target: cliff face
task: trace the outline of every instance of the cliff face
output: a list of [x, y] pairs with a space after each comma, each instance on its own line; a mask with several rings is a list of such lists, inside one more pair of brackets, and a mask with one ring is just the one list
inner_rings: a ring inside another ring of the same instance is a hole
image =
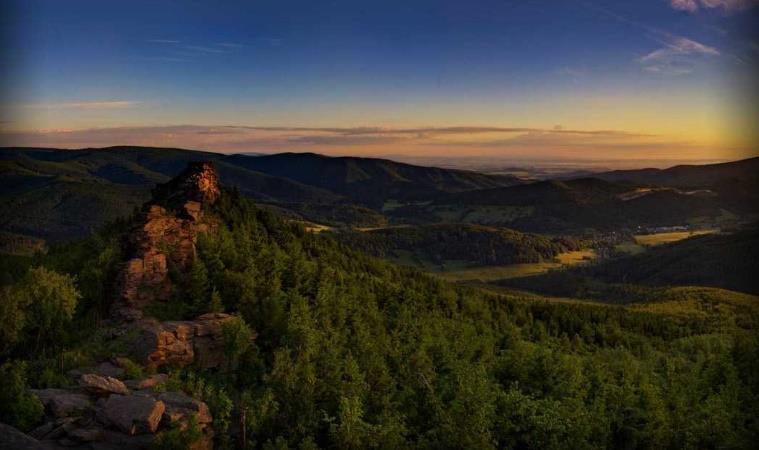
[[218, 177], [213, 165], [207, 162], [190, 163], [181, 174], [167, 183], [156, 187], [153, 191], [153, 200], [144, 206], [137, 220], [137, 224], [125, 242], [126, 254], [130, 256], [119, 276], [118, 285], [118, 295], [113, 310], [113, 317], [120, 321], [134, 321], [143, 318], [142, 310], [154, 301], [167, 301], [171, 295], [173, 287], [169, 275], [169, 269], [173, 267], [182, 272], [188, 270], [195, 257], [195, 244], [199, 234], [209, 231], [214, 225], [211, 219], [204, 217], [203, 208], [212, 205], [220, 196]]

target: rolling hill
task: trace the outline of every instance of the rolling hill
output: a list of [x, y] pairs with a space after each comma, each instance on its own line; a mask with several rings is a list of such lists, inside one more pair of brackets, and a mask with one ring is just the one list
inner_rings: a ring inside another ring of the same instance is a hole
[[551, 295], [588, 298], [621, 299], [646, 300], [652, 291], [645, 286], [698, 286], [713, 287], [759, 295], [759, 283], [755, 275], [759, 250], [759, 227], [755, 226], [730, 234], [714, 234], [697, 236], [680, 241], [651, 248], [644, 253], [608, 260], [590, 266], [573, 268], [521, 279], [503, 280], [501, 285], [532, 290]]
[[[418, 223], [453, 222], [475, 223], [493, 226], [501, 226], [529, 232], [560, 233], [579, 233], [589, 229], [604, 231], [626, 228], [684, 225], [698, 221], [716, 221], [732, 203], [711, 193], [685, 192], [672, 188], [648, 189], [641, 190], [628, 185], [606, 181], [594, 177], [560, 181], [556, 180], [543, 181], [520, 185], [440, 195], [431, 204], [409, 204], [389, 212], [398, 222], [406, 221]], [[742, 212], [746, 209], [734, 208], [736, 212]]]
[[721, 183], [727, 179], [754, 176], [759, 172], [759, 157], [724, 163], [701, 165], [680, 165], [665, 169], [656, 169], [652, 168], [632, 170], [620, 170], [595, 174], [594, 177], [613, 182], [623, 182], [641, 185], [667, 186], [683, 188], [709, 188]]
[[501, 185], [513, 180], [508, 177], [492, 177], [472, 172], [421, 167], [384, 160], [361, 158], [333, 158], [312, 154], [288, 154], [264, 156], [231, 155], [167, 148], [135, 147], [111, 147], [102, 149], [65, 150], [39, 148], [0, 148], [0, 208], [14, 214], [5, 214], [0, 221], [0, 231], [57, 241], [85, 236], [102, 224], [127, 215], [147, 199], [152, 185], [164, 182], [178, 173], [190, 162], [202, 160], [213, 161], [225, 183], [261, 203], [275, 204], [309, 220], [322, 221], [333, 224], [350, 223], [365, 225], [381, 225], [385, 219], [376, 211], [367, 210], [366, 205], [380, 211], [386, 200], [394, 197], [415, 198]]
[[257, 157], [234, 155], [227, 157], [225, 161], [238, 166], [275, 176], [282, 177], [325, 189], [350, 198], [353, 202], [377, 209], [381, 209], [387, 200], [425, 200], [441, 193], [468, 191], [517, 184], [518, 180], [509, 176], [492, 176], [469, 171], [418, 166], [381, 159], [352, 157], [331, 157], [310, 153], [283, 153]]
[[151, 186], [169, 179], [183, 169], [189, 161], [209, 160], [214, 161], [227, 182], [244, 194], [262, 201], [328, 203], [340, 200], [339, 196], [318, 188], [304, 185], [294, 181], [251, 171], [223, 161], [224, 155], [176, 149], [164, 149], [137, 147], [114, 147], [106, 149], [66, 150], [44, 149], [0, 149], [0, 181], [3, 187], [0, 193], [0, 208], [14, 214], [4, 214], [0, 222], [0, 230], [58, 241], [85, 236], [102, 224], [127, 215], [149, 197]]
[[559, 253], [580, 248], [580, 242], [566, 238], [550, 238], [539, 235], [522, 233], [513, 230], [475, 225], [453, 224], [390, 227], [366, 231], [341, 232], [336, 234], [336, 238], [356, 249], [372, 255], [414, 265], [427, 264], [440, 266], [455, 261], [471, 266], [496, 265], [538, 262], [551, 259]]

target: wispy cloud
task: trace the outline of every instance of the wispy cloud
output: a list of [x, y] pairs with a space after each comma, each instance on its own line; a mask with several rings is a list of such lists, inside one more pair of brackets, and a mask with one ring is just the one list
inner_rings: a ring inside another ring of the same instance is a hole
[[[580, 2], [584, 7], [619, 22], [641, 30], [647, 37], [663, 46], [646, 54], [642, 57], [636, 58], [637, 62], [643, 65], [643, 69], [648, 72], [671, 75], [682, 75], [692, 72], [697, 58], [720, 56], [720, 52], [715, 48], [657, 27], [646, 24], [629, 18], [610, 10], [588, 2]], [[701, 3], [712, 5], [724, 0], [697, 0]], [[683, 6], [691, 0], [682, 0]], [[672, 4], [678, 0], [670, 0]], [[750, 0], [755, 2], [759, 0]]]
[[191, 45], [187, 45], [183, 47], [184, 49], [202, 53], [210, 53], [217, 54], [226, 53], [230, 53], [230, 49], [227, 47], [220, 48], [215, 46]]
[[649, 72], [673, 75], [680, 75], [690, 73], [694, 65], [694, 58], [706, 58], [719, 56], [720, 52], [715, 48], [686, 38], [671, 36], [665, 43], [664, 47], [654, 50], [638, 59], [638, 62], [643, 65], [644, 70]]
[[758, 5], [759, 5], [759, 0], [670, 0], [671, 7], [677, 10], [686, 11], [691, 13], [695, 13], [701, 10], [719, 9], [726, 13], [733, 13], [746, 10]]
[[177, 126], [128, 127], [73, 130], [0, 131], [0, 140], [6, 145], [74, 148], [101, 147], [116, 145], [139, 145], [203, 149], [225, 152], [267, 151], [312, 151], [331, 154], [381, 155], [390, 152], [411, 152], [442, 155], [464, 152], [468, 155], [526, 155], [542, 152], [544, 156], [582, 154], [598, 152], [662, 149], [663, 137], [620, 130], [594, 130], [551, 128], [500, 127], [480, 126], [386, 128], [381, 127], [283, 127], [181, 125]]
[[30, 109], [113, 109], [130, 108], [138, 105], [143, 102], [136, 101], [118, 100], [114, 100], [110, 101], [93, 101], [75, 102], [53, 103], [32, 103], [21, 105], [23, 108]]
[[166, 44], [178, 44], [182, 42], [180, 40], [168, 39], [150, 39], [146, 41], [151, 43]]

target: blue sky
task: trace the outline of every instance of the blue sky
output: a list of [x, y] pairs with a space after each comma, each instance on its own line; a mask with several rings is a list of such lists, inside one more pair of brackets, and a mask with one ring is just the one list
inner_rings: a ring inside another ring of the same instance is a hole
[[[103, 128], [137, 129], [132, 139], [120, 132], [118, 139], [132, 142], [149, 128], [167, 138], [166, 128], [189, 124], [198, 128], [227, 126], [333, 128], [371, 127], [384, 130], [361, 141], [333, 139], [306, 148], [327, 153], [376, 152], [473, 152], [501, 154], [538, 152], [540, 146], [502, 145], [506, 139], [523, 135], [462, 137], [432, 142], [388, 142], [387, 134], [399, 127], [527, 127], [550, 138], [555, 129], [586, 131], [610, 130], [638, 136], [637, 145], [625, 140], [631, 152], [661, 146], [663, 157], [679, 152], [699, 158], [719, 157], [705, 148], [719, 148], [725, 157], [751, 153], [749, 122], [736, 124], [746, 113], [739, 101], [758, 55], [757, 40], [747, 30], [758, 14], [753, 0], [547, 1], [216, 1], [161, 1], [3, 0], [2, 26], [9, 37], [1, 60], [4, 82], [3, 130], [17, 138], [63, 130], [78, 133], [76, 139], [48, 133], [45, 142], [65, 145], [110, 143]], [[201, 141], [182, 136], [178, 143], [229, 150], [255, 149], [290, 150], [298, 146], [287, 131], [208, 140], [209, 129]], [[611, 148], [624, 157], [623, 148], [607, 141], [586, 143], [587, 152]]]

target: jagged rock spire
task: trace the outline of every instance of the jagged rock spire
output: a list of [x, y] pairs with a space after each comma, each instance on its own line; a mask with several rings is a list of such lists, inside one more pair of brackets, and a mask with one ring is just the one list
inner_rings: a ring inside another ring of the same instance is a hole
[[140, 319], [144, 308], [155, 301], [166, 301], [171, 296], [173, 288], [169, 275], [170, 265], [181, 271], [188, 271], [195, 257], [195, 244], [198, 234], [208, 231], [214, 222], [203, 215], [203, 207], [214, 203], [220, 195], [218, 176], [212, 162], [191, 162], [183, 172], [165, 184], [159, 185], [153, 190], [153, 199], [144, 205], [142, 213], [136, 220], [135, 226], [125, 240], [125, 253], [128, 257], [119, 276], [118, 296], [113, 311], [117, 319]]
[[185, 170], [168, 182], [157, 186], [152, 191], [154, 203], [173, 208], [181, 206], [190, 201], [198, 202], [204, 205], [213, 203], [220, 197], [220, 191], [218, 175], [212, 162], [202, 161], [200, 162], [190, 162]]

